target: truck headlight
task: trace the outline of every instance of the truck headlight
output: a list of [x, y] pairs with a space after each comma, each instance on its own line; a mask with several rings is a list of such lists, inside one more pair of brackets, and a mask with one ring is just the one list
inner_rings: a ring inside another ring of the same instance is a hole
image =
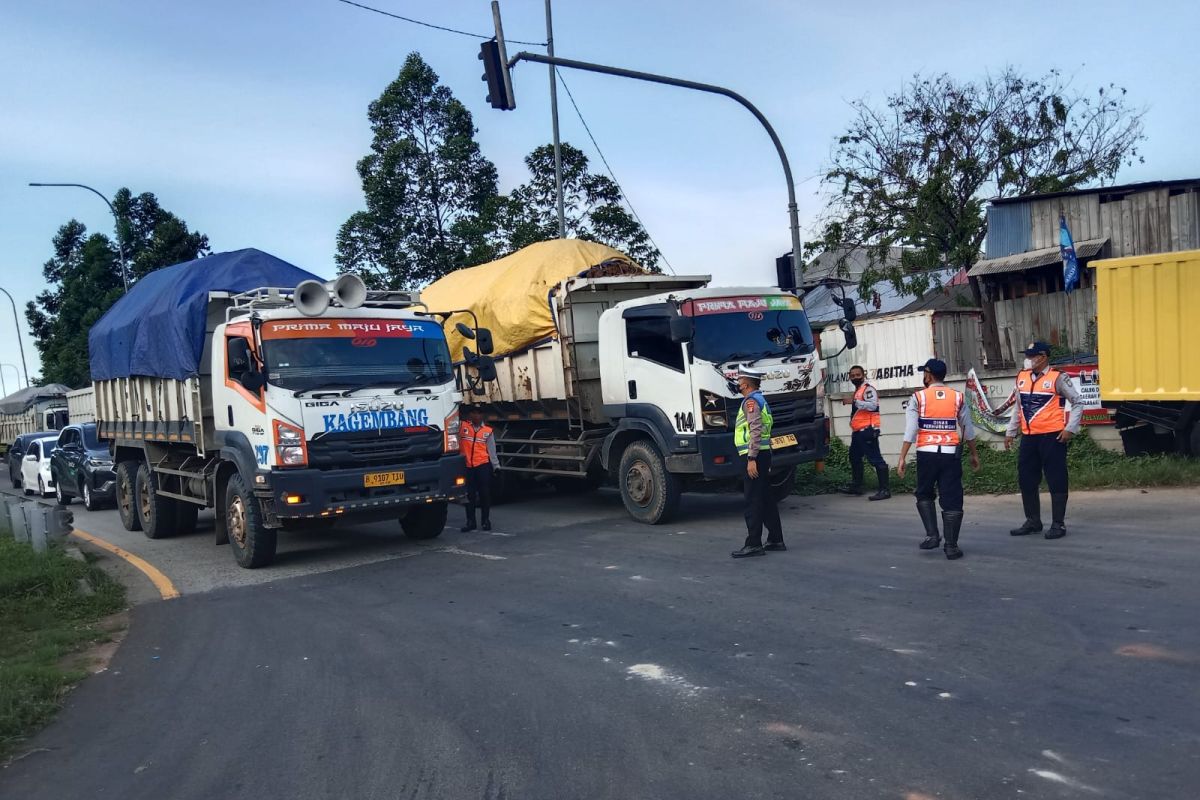
[[460, 448], [459, 441], [459, 427], [460, 423], [458, 411], [457, 410], [445, 418], [443, 427], [444, 435], [444, 452], [449, 453], [454, 453], [459, 452]]
[[284, 422], [276, 420], [273, 426], [274, 442], [279, 465], [287, 467], [302, 466], [307, 466], [307, 450], [303, 430]]

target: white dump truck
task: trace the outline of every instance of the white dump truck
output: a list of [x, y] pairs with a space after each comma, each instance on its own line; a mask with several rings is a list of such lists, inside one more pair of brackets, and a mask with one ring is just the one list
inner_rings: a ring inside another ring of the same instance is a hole
[[739, 479], [745, 469], [734, 447], [733, 428], [741, 399], [734, 380], [739, 365], [750, 364], [766, 372], [762, 387], [774, 418], [771, 484], [778, 497], [792, 491], [796, 464], [824, 458], [829, 434], [823, 410], [822, 370], [802, 304], [794, 294], [770, 287], [710, 287], [710, 277], [649, 275], [610, 248], [571, 239], [536, 244], [498, 262], [453, 273], [427, 288], [422, 295], [434, 310], [461, 311], [450, 318], [477, 328], [485, 324], [494, 338], [481, 349], [489, 372], [494, 363], [496, 380], [480, 379], [480, 353], [451, 333], [452, 353], [462, 348], [461, 378], [496, 429], [502, 487], [523, 477], [547, 480], [565, 487], [614, 481], [632, 518], [653, 525], [670, 519], [687, 485]]
[[359, 279], [347, 276], [331, 284], [257, 250], [218, 254], [147, 275], [95, 325], [88, 338], [99, 437], [111, 442], [116, 466], [117, 503], [124, 526], [155, 538], [191, 529], [201, 508], [216, 509], [216, 542], [230, 544], [241, 567], [260, 567], [274, 559], [278, 531], [355, 520], [398, 519], [408, 537], [428, 540], [444, 529], [447, 502], [464, 493], [464, 461], [458, 451], [458, 392], [442, 325], [409, 294], [367, 291]]

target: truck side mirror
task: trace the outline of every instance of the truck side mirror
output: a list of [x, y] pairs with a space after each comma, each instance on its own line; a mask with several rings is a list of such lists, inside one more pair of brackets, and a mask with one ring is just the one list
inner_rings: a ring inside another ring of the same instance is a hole
[[845, 343], [845, 349], [850, 350], [855, 349], [857, 345], [857, 338], [853, 323], [850, 319], [845, 319], [840, 322], [838, 326], [843, 334]]
[[498, 375], [494, 359], [490, 356], [486, 355], [478, 356], [474, 365], [482, 382], [491, 382], [497, 380]]
[[668, 317], [669, 332], [670, 340], [675, 344], [681, 344], [691, 341], [692, 337], [692, 327], [691, 320], [686, 317], [677, 314], [673, 314]]
[[489, 328], [480, 327], [475, 331], [478, 347], [479, 354], [486, 356], [492, 354], [494, 350], [494, 346], [492, 334]]
[[476, 338], [475, 333], [469, 326], [462, 322], [458, 322], [455, 326], [456, 331], [463, 337], [469, 340], [473, 340]]
[[852, 298], [847, 297], [843, 297], [839, 302], [842, 309], [844, 320], [851, 323], [857, 319], [857, 311], [855, 303]]

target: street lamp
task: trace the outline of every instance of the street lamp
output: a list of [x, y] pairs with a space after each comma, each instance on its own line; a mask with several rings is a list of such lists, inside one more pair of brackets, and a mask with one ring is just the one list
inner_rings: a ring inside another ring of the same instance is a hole
[[16, 327], [17, 341], [19, 346], [26, 387], [30, 386], [29, 382], [25, 356], [24, 352], [19, 319], [14, 301], [12, 295], [2, 287], [0, 287], [0, 292], [3, 292], [8, 298], [12, 307], [14, 322]]
[[3, 396], [7, 398], [8, 394], [6, 384], [3, 377], [3, 367], [9, 367], [13, 369], [17, 377], [17, 384], [20, 385], [21, 374], [15, 365], [7, 363], [0, 363], [0, 388], [3, 392]]
[[119, 251], [124, 288], [127, 294], [129, 287], [126, 261], [119, 227], [120, 219], [114, 207], [105, 195], [90, 186], [74, 183], [53, 183], [31, 182], [28, 186], [35, 187], [71, 187], [85, 189], [95, 194], [105, 202], [113, 215], [116, 228], [116, 237]]

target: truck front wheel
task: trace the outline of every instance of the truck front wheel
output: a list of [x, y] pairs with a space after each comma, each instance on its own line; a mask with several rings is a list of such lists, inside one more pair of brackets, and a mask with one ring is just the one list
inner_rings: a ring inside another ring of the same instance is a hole
[[277, 543], [277, 531], [265, 527], [258, 501], [247, 487], [239, 474], [233, 474], [228, 481], [225, 494], [225, 505], [226, 525], [231, 545], [237, 562], [241, 567], [251, 569], [268, 565], [275, 559]]
[[136, 474], [136, 489], [137, 513], [143, 533], [147, 538], [154, 539], [164, 538], [176, 533], [177, 511], [178, 501], [157, 493], [157, 480], [148, 464], [140, 464]]
[[403, 532], [408, 538], [416, 540], [426, 540], [438, 537], [445, 527], [447, 519], [447, 504], [443, 502], [413, 506], [400, 521]]
[[118, 464], [116, 468], [116, 492], [117, 506], [123, 527], [128, 531], [136, 531], [141, 530], [141, 523], [137, 511], [136, 488], [136, 474], [137, 466], [136, 462], [124, 461]]
[[620, 462], [618, 481], [623, 502], [630, 515], [639, 522], [650, 524], [658, 524], [668, 521], [675, 513], [679, 505], [682, 489], [679, 479], [667, 471], [664, 460], [652, 443], [645, 441], [635, 441], [624, 450]]

